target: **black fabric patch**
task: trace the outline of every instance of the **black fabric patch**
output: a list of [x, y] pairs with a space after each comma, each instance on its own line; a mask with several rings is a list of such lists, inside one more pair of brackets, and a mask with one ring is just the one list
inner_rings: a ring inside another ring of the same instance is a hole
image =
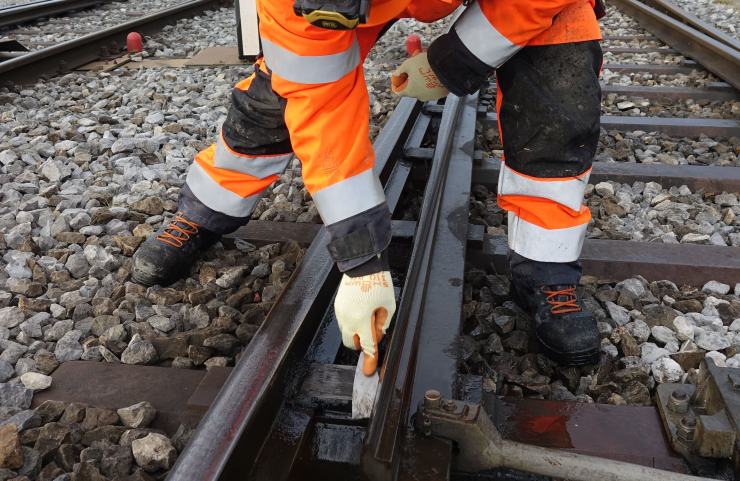
[[371, 259], [355, 268], [347, 270], [343, 273], [353, 278], [374, 274], [385, 271], [390, 271], [390, 267], [388, 255], [388, 248], [381, 253], [372, 257]]
[[493, 72], [494, 68], [486, 64], [472, 54], [460, 39], [453, 27], [449, 33], [444, 34], [436, 39], [428, 48], [427, 55], [431, 68], [445, 87], [455, 95], [462, 96], [474, 93], [479, 90], [483, 83]]
[[370, 255], [374, 253], [374, 246], [370, 232], [367, 227], [364, 227], [341, 238], [332, 241], [327, 244], [331, 259], [337, 262], [348, 260], [358, 257]]
[[223, 137], [229, 148], [238, 153], [246, 155], [275, 155], [292, 153], [293, 149], [290, 140], [290, 135], [284, 120], [284, 110], [285, 100], [274, 91], [271, 86], [271, 76], [257, 69], [255, 77], [246, 91], [234, 88], [232, 92], [232, 103], [222, 128]]
[[390, 209], [385, 201], [375, 207], [336, 223], [326, 226], [333, 242], [344, 238], [357, 231], [366, 229], [372, 244], [372, 250], [367, 254], [361, 254], [355, 257], [338, 261], [337, 265], [340, 271], [344, 272], [357, 267], [367, 262], [387, 248], [391, 241], [392, 233]]
[[593, 41], [541, 46], [526, 46], [497, 70], [498, 95], [502, 96], [498, 119], [502, 134], [506, 165], [516, 171], [529, 176], [544, 178], [571, 177], [582, 174], [590, 168], [597, 148], [600, 130], [601, 98], [601, 89], [598, 78], [602, 63], [602, 51], [599, 42]]

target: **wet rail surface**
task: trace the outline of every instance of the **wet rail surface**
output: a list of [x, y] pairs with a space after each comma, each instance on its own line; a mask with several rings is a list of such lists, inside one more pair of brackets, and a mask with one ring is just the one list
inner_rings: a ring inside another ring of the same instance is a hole
[[[357, 356], [343, 348], [332, 306], [340, 275], [326, 254], [327, 232], [320, 228], [309, 250], [185, 450], [169, 474], [168, 480], [291, 479], [450, 479], [454, 470], [454, 445], [449, 441], [416, 433], [413, 413], [427, 390], [436, 389], [446, 398], [481, 401], [481, 386], [457, 375], [457, 339], [460, 329], [465, 262], [494, 266], [499, 273], [505, 272], [506, 236], [483, 234], [468, 225], [468, 200], [472, 182], [495, 189], [501, 163], [477, 157], [474, 147], [475, 124], [496, 129], [496, 117], [479, 108], [477, 95], [462, 98], [451, 96], [438, 104], [403, 99], [375, 143], [376, 163], [392, 213], [397, 210], [405, 186], [415, 182], [424, 193], [418, 220], [395, 232], [390, 254], [398, 299], [398, 312], [381, 347], [384, 377], [370, 420], [350, 419], [351, 381]], [[552, 402], [503, 400], [494, 421], [504, 436], [514, 440], [573, 451], [686, 473], [687, 466], [666, 443], [656, 409]], [[604, 277], [640, 274], [652, 281], [688, 272], [684, 282], [696, 284], [713, 279], [718, 260], [709, 246], [671, 245], [670, 258], [681, 261], [671, 266], [665, 252], [658, 252], [653, 245], [600, 240], [586, 245], [586, 273]], [[718, 172], [720, 168], [637, 164], [596, 164], [594, 179], [656, 181], [668, 185], [735, 191], [740, 183], [734, 171]], [[697, 119], [602, 117], [614, 129], [648, 128], [688, 137], [709, 131], [735, 136], [740, 130], [738, 121], [704, 121]], [[714, 73], [725, 73], [700, 51], [691, 56]], [[717, 98], [738, 98], [737, 90], [718, 88]], [[634, 71], [667, 70], [666, 66], [624, 66]], [[732, 263], [726, 267], [728, 280], [740, 269]], [[665, 91], [680, 98], [697, 92]], [[624, 95], [645, 93], [639, 89], [623, 89]], [[627, 425], [639, 418], [640, 433]], [[608, 432], [613, 443], [601, 442]]]

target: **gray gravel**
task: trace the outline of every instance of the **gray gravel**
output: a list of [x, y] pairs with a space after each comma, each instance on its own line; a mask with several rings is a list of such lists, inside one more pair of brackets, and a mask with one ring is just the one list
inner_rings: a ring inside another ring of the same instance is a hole
[[[613, 182], [603, 182], [596, 185], [588, 184], [583, 202], [592, 213], [586, 237], [592, 239], [601, 239], [649, 242], [704, 244], [722, 246], [740, 246], [740, 203], [737, 193], [707, 194], [704, 190], [693, 192], [686, 186], [665, 188], [654, 182], [636, 182], [632, 186]], [[470, 223], [484, 226], [489, 234], [508, 234], [508, 222], [506, 214], [496, 203], [496, 192], [489, 192], [484, 186], [478, 185], [472, 188]]]
[[714, 281], [700, 287], [678, 286], [667, 280], [649, 283], [639, 276], [618, 282], [584, 275], [579, 286], [586, 306], [596, 315], [602, 340], [600, 362], [593, 366], [571, 367], [558, 366], [540, 353], [532, 333], [535, 321], [509, 298], [509, 279], [495, 273], [471, 268], [467, 271], [464, 289], [464, 329], [459, 341], [462, 374], [482, 375], [484, 390], [514, 397], [622, 405], [653, 406], [656, 385], [666, 382], [696, 383], [699, 363], [706, 355], [722, 366], [740, 367], [740, 338], [736, 335], [740, 327], [740, 284], [734, 288]]

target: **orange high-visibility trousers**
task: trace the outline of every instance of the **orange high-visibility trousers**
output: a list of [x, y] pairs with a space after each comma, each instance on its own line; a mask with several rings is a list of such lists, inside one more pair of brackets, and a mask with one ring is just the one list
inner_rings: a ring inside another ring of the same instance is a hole
[[[362, 62], [384, 27], [394, 18], [413, 17], [429, 22], [444, 17], [460, 5], [461, 0], [375, 0], [369, 24], [352, 31], [331, 31], [314, 27], [293, 13], [291, 0], [257, 0], [263, 56], [258, 63], [255, 74], [237, 85], [233, 92], [232, 106], [217, 143], [197, 155], [182, 194], [202, 207], [183, 212], [208, 229], [216, 231], [233, 230], [235, 225], [213, 221], [220, 216], [245, 223], [258, 203], [262, 193], [281, 173], [295, 156], [302, 162], [304, 182], [334, 240], [364, 230], [368, 231], [366, 251], [354, 258], [342, 260], [338, 265], [343, 271], [363, 264], [387, 247], [390, 240], [390, 218], [382, 188], [373, 169], [374, 153], [368, 138], [369, 109]], [[453, 27], [468, 50], [488, 65], [498, 67], [530, 43], [564, 43], [597, 38], [598, 30], [590, 0], [480, 0], [470, 6]], [[578, 19], [572, 12], [587, 12], [591, 16]]]

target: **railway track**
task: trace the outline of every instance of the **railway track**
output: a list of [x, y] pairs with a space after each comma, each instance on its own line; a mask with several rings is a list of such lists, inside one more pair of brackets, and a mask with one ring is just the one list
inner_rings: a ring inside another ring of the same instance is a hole
[[[518, 411], [562, 413], [573, 408], [585, 414], [596, 405], [554, 406], [552, 401], [514, 401], [513, 412], [491, 400], [496, 388], [481, 382], [481, 373], [466, 366], [461, 374], [460, 332], [478, 336], [490, 333], [482, 323], [473, 328], [460, 315], [469, 299], [465, 286], [481, 287], [476, 268], [487, 267], [500, 274], [505, 272], [506, 235], [485, 233], [485, 226], [469, 224], [468, 209], [471, 185], [484, 186], [495, 193], [500, 161], [471, 147], [478, 133], [497, 129], [496, 114], [486, 112], [495, 90], [491, 85], [480, 97], [448, 98], [444, 105], [422, 105], [404, 98], [376, 142], [377, 166], [395, 219], [408, 181], [424, 192], [416, 221], [396, 221], [391, 255], [399, 308], [383, 351], [385, 374], [370, 420], [352, 420], [349, 412], [355, 356], [343, 350], [330, 305], [339, 279], [325, 251], [327, 233], [322, 229], [250, 345], [167, 479], [307, 479], [340, 477], [350, 479], [465, 479], [466, 462], [491, 468], [464, 450], [475, 450], [475, 443], [453, 437], [462, 432], [433, 423], [437, 430], [460, 442], [460, 451], [453, 450], [449, 441], [420, 433], [418, 404], [435, 405], [435, 396], [456, 400], [455, 413], [465, 409], [467, 401], [498, 412], [491, 419], [517, 441], [537, 432], [516, 416]], [[693, 59], [677, 65], [605, 65], [628, 75], [641, 72], [663, 75], [686, 74], [703, 67], [727, 82], [697, 88], [604, 86], [604, 93], [633, 98], [709, 99], [720, 102], [737, 100], [737, 42], [693, 18], [689, 28], [639, 2], [620, 0], [615, 4], [676, 50], [661, 48], [652, 50]], [[740, 265], [732, 249], [706, 245], [653, 243], [587, 239], [581, 259], [589, 279], [629, 279], [638, 274], [650, 282], [669, 279], [678, 284], [701, 286], [711, 280], [735, 284]], [[740, 176], [730, 167], [596, 162], [590, 182], [657, 182], [665, 188], [681, 187], [715, 193], [740, 191]], [[657, 442], [661, 429], [653, 408], [628, 408], [642, 423], [646, 442], [594, 441], [606, 434], [596, 421], [588, 423], [590, 450], [580, 443], [579, 451], [686, 474], [689, 466], [664, 443]], [[672, 137], [740, 137], [740, 123], [735, 118], [721, 119], [603, 116], [602, 127], [609, 132], [656, 131]], [[517, 384], [530, 394], [540, 393], [532, 383], [510, 374], [505, 383]], [[624, 408], [601, 404], [610, 415], [626, 420]], [[535, 435], [528, 440], [542, 446], [563, 447]], [[587, 458], [586, 479], [601, 471]], [[614, 54], [643, 53], [636, 49], [606, 48]], [[649, 479], [657, 474], [643, 470], [630, 479]], [[611, 436], [634, 439], [627, 428]], [[533, 470], [533, 462], [508, 465]], [[499, 411], [513, 413], [508, 422], [499, 418]], [[565, 475], [539, 466], [540, 474]], [[712, 465], [715, 475], [727, 466]], [[624, 38], [639, 41], [643, 35]], [[517, 389], [502, 392], [516, 396]]]
[[[511, 468], [559, 478], [592, 479], [619, 474], [625, 479], [684, 479], [691, 473], [730, 479], [734, 468], [727, 459], [700, 458], [674, 435], [679, 422], [667, 407], [672, 393], [706, 392], [711, 402], [693, 401], [695, 415], [712, 416], [720, 425], [715, 442], [734, 431], [736, 411], [725, 368], [703, 360], [705, 351], [671, 352], [686, 374], [677, 382], [655, 381], [656, 374], [638, 362], [650, 353], [629, 351], [628, 339], [640, 339], [637, 320], [650, 327], [672, 325], [659, 319], [694, 300], [700, 307], [681, 310], [685, 315], [716, 312], [728, 329], [739, 300], [731, 295], [700, 291], [710, 280], [735, 286], [740, 268], [731, 231], [676, 233], [679, 222], [655, 211], [656, 228], [669, 225], [675, 244], [644, 230], [642, 239], [633, 232], [608, 228], [612, 221], [637, 215], [623, 198], [625, 183], [649, 203], [662, 195], [663, 202], [712, 202], [721, 194], [740, 192], [740, 176], [736, 168], [740, 123], [729, 104], [738, 105], [732, 41], [685, 16], [697, 28], [689, 31], [666, 14], [626, 0], [618, 0], [620, 11], [635, 17], [647, 30], [605, 37], [605, 50], [612, 60], [629, 56], [662, 62], [606, 63], [605, 69], [631, 80], [636, 77], [669, 80], [692, 75], [696, 86], [605, 85], [602, 145], [590, 181], [595, 187], [586, 194], [595, 219], [581, 256], [586, 275], [581, 286], [602, 313], [604, 352], [600, 364], [575, 371], [553, 366], [529, 347], [529, 322], [508, 303], [506, 221], [494, 204], [500, 164], [494, 84], [476, 95], [424, 104], [405, 98], [396, 107], [375, 143], [376, 163], [394, 219], [391, 264], [398, 304], [397, 315], [381, 348], [385, 374], [370, 419], [351, 419], [351, 398], [357, 354], [343, 348], [332, 306], [340, 276], [325, 250], [328, 235], [321, 225], [254, 221], [223, 242], [228, 248], [244, 239], [257, 245], [294, 241], [312, 244], [215, 398], [197, 405], [207, 411], [190, 443], [167, 475], [168, 480], [293, 479], [480, 479], [469, 472], [489, 469], [481, 479], [535, 479]], [[203, 1], [189, 3], [95, 34], [0, 64], [0, 82], [26, 83], [53, 73], [60, 58], [70, 67], [94, 60], [99, 45], [132, 31], [154, 31], [170, 20], [214, 5]], [[673, 149], [675, 165], [648, 147], [685, 138], [686, 145], [701, 144], [691, 155]], [[713, 118], [703, 118], [700, 106], [683, 118], [661, 115], [690, 100], [718, 109]], [[650, 329], [641, 344], [670, 344], [658, 340]], [[637, 297], [624, 293], [634, 280], [643, 292]], [[736, 351], [733, 346], [713, 351], [730, 360]], [[736, 204], [716, 204], [723, 220]], [[726, 424], [719, 416], [719, 398], [726, 402]], [[682, 242], [689, 234], [706, 237], [699, 243]], [[708, 212], [693, 205], [692, 221]], [[716, 233], [725, 245], [708, 245]], [[547, 466], [537, 460], [548, 456], [555, 461]], [[644, 112], [657, 102], [662, 112]], [[632, 107], [611, 108], [621, 102], [632, 103]], [[674, 430], [666, 437], [663, 423]], [[493, 428], [505, 439], [494, 439]]]
[[[214, 10], [234, 4], [226, 0], [197, 0], [188, 2], [177, 3], [165, 8], [147, 13], [123, 13], [130, 21], [115, 21], [113, 26], [100, 29], [83, 30], [77, 29], [65, 29], [66, 23], [52, 20], [45, 22], [41, 30], [12, 30], [6, 34], [29, 46], [43, 46], [44, 48], [26, 53], [13, 51], [12, 57], [0, 63], [0, 84], [25, 84], [34, 82], [40, 78], [47, 78], [68, 72], [83, 65], [102, 59], [115, 59], [125, 55], [126, 36], [133, 31], [145, 36], [161, 32], [164, 27], [172, 24], [180, 19], [201, 15], [208, 10]], [[17, 25], [43, 17], [48, 17], [93, 6], [94, 2], [54, 0], [50, 2], [38, 2], [0, 10], [0, 28], [4, 26]], [[58, 42], [26, 42], [25, 38], [44, 35], [45, 31], [53, 34], [72, 35], [74, 39]], [[102, 23], [110, 23], [106, 19]]]

